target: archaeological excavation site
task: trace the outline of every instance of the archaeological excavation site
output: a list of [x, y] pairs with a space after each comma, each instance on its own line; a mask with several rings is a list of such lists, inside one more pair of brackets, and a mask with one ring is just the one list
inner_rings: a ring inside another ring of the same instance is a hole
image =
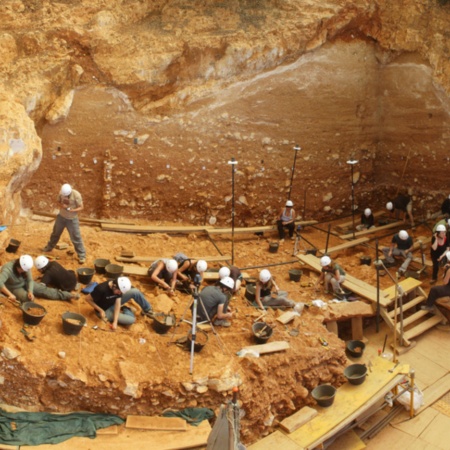
[[[79, 450], [235, 450], [447, 449], [450, 435], [450, 183], [450, 0], [326, 0], [321, 2], [306, 0], [4, 0], [0, 6], [0, 129], [1, 133], [0, 320], [0, 449]], [[63, 266], [74, 280], [72, 287], [62, 288], [47, 279], [47, 264]]]

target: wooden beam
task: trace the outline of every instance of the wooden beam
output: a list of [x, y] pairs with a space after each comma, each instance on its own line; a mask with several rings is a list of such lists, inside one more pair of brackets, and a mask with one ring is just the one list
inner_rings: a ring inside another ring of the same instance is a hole
[[129, 428], [150, 430], [171, 431], [187, 431], [187, 424], [185, 420], [177, 417], [144, 416], [134, 415], [127, 416], [125, 427]]
[[298, 411], [292, 415], [284, 419], [279, 425], [284, 431], [288, 433], [292, 433], [303, 425], [308, 422], [318, 414], [317, 410], [314, 409], [307, 406], [305, 406]]
[[260, 355], [263, 354], [277, 352], [285, 350], [290, 348], [290, 346], [288, 342], [284, 341], [275, 341], [270, 343], [251, 346], [244, 347], [242, 350], [254, 351], [260, 354]]
[[[80, 216], [79, 217], [79, 221], [82, 222], [98, 224], [105, 224], [126, 225], [133, 225], [132, 223], [128, 222], [117, 221], [106, 219], [99, 219], [87, 218]], [[40, 211], [34, 211], [33, 209], [32, 213], [39, 216], [56, 218], [57, 214]]]
[[[251, 233], [272, 232], [277, 231], [277, 225], [270, 225], [266, 226], [244, 227], [234, 227], [234, 233], [238, 234], [247, 233]], [[231, 228], [208, 228], [208, 234], [212, 235], [219, 234], [228, 234], [232, 233], [233, 229]], [[310, 220], [308, 221], [302, 221], [296, 222], [295, 221], [296, 225], [300, 225], [304, 226], [317, 224], [319, 222], [315, 220]]]
[[112, 224], [102, 223], [102, 230], [107, 231], [111, 231], [133, 233], [178, 233], [183, 234], [195, 232], [207, 232], [208, 227], [202, 226], [164, 226], [142, 225], [132, 225]]
[[[130, 257], [116, 256], [115, 259], [116, 261], [123, 262], [135, 263], [144, 262], [150, 263], [158, 260], [164, 258], [170, 259], [174, 256], [138, 256]], [[188, 259], [195, 260], [204, 260], [207, 262], [212, 262], [231, 261], [231, 255], [220, 255], [216, 256], [192, 256]]]
[[[345, 229], [353, 226], [353, 219], [350, 221], [341, 223], [335, 226], [337, 227], [334, 228], [339, 229]], [[386, 212], [382, 210], [373, 213], [374, 218], [377, 218], [386, 214]], [[355, 222], [356, 224], [356, 221]]]
[[327, 249], [323, 249], [319, 252], [323, 254], [325, 253], [330, 254], [349, 248], [369, 242], [369, 238], [365, 237], [357, 239], [350, 241], [348, 241], [333, 247]]
[[400, 227], [405, 223], [402, 221], [398, 221], [385, 225], [371, 228], [367, 230], [360, 231], [353, 233], [349, 233], [344, 235], [340, 235], [339, 237], [344, 240], [351, 239], [355, 237], [366, 236], [364, 235], [370, 234], [396, 227]]

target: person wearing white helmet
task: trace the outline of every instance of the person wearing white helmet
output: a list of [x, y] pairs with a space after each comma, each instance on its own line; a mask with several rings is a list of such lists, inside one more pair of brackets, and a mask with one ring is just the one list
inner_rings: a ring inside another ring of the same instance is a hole
[[32, 269], [34, 265], [31, 255], [23, 255], [19, 258], [11, 261], [3, 265], [0, 272], [0, 291], [8, 297], [12, 302], [20, 302], [33, 301], [35, 297], [53, 300], [70, 300], [79, 298], [79, 294], [73, 294], [64, 290], [48, 287], [44, 284], [34, 281], [32, 275]]
[[294, 240], [295, 220], [295, 211], [293, 208], [293, 203], [291, 200], [287, 200], [284, 207], [281, 210], [276, 222], [279, 236], [280, 242], [283, 242], [285, 237], [285, 228], [288, 228], [289, 237]]
[[317, 291], [319, 284], [323, 284], [325, 293], [330, 293], [330, 284], [334, 294], [342, 292], [341, 284], [345, 281], [346, 274], [344, 269], [337, 263], [332, 261], [329, 256], [325, 255], [320, 260], [320, 264], [322, 268], [321, 273], [314, 286]]
[[206, 261], [202, 260], [195, 260], [190, 258], [183, 253], [179, 253], [175, 254], [173, 258], [178, 263], [177, 277], [183, 284], [183, 290], [189, 292], [187, 293], [192, 293], [197, 285], [197, 287], [201, 283], [203, 278], [203, 274], [207, 269], [208, 266]]
[[80, 264], [84, 264], [86, 261], [86, 252], [81, 235], [78, 214], [84, 208], [81, 194], [70, 186], [69, 184], [64, 184], [61, 188], [57, 200], [60, 209], [55, 221], [49, 241], [42, 251], [47, 252], [51, 252], [58, 242], [64, 230], [67, 229], [69, 236], [77, 254]]
[[440, 298], [450, 296], [450, 251], [445, 254], [445, 262], [443, 278], [442, 285], [436, 286], [431, 287], [427, 299], [426, 304], [420, 307], [422, 310], [431, 311], [434, 309], [436, 301]]
[[413, 239], [409, 235], [406, 230], [400, 230], [399, 233], [395, 234], [392, 239], [389, 247], [383, 247], [382, 250], [385, 259], [387, 263], [392, 264], [396, 263], [395, 262], [394, 256], [400, 256], [404, 258], [404, 261], [398, 271], [399, 275], [404, 276], [409, 265], [412, 260], [413, 256], [412, 252], [413, 250]]
[[36, 268], [42, 275], [38, 280], [47, 286], [49, 286], [66, 291], [71, 291], [77, 288], [77, 278], [75, 272], [72, 270], [68, 270], [61, 265], [58, 261], [50, 261], [45, 255], [40, 255], [35, 259], [34, 264]]
[[148, 270], [148, 274], [155, 283], [159, 286], [163, 288], [167, 292], [169, 296], [174, 296], [178, 273], [178, 262], [174, 259], [167, 259], [163, 258], [154, 262]]
[[240, 289], [243, 278], [243, 276], [241, 271], [238, 267], [231, 265], [233, 266], [224, 266], [219, 269], [219, 281], [221, 280], [225, 277], [230, 277], [233, 279], [234, 283], [233, 294], [238, 293]]
[[355, 227], [359, 231], [361, 231], [372, 228], [375, 226], [374, 216], [370, 208], [366, 208], [362, 214], [361, 215], [361, 223]]
[[394, 199], [386, 204], [386, 208], [394, 215], [396, 220], [402, 219], [406, 223], [406, 216], [409, 216], [411, 226], [414, 227], [414, 220], [412, 212], [412, 197], [409, 193], [407, 194], [401, 194], [397, 195]]
[[433, 264], [432, 277], [429, 284], [436, 284], [438, 276], [439, 268], [443, 261], [445, 265], [446, 259], [445, 255], [450, 249], [446, 224], [441, 223], [436, 226], [432, 237], [430, 250], [431, 258]]
[[234, 281], [229, 277], [223, 277], [220, 281], [218, 285], [212, 286], [207, 286], [199, 293], [199, 303], [197, 306], [197, 317], [200, 322], [212, 321], [215, 326], [229, 327], [232, 324], [228, 320], [232, 318], [233, 314], [228, 305], [234, 286]]
[[270, 271], [264, 268], [260, 273], [255, 289], [255, 303], [260, 309], [264, 310], [268, 307], [295, 307], [295, 302], [288, 298], [288, 292], [286, 291], [280, 290]]
[[131, 282], [128, 277], [118, 277], [117, 279], [105, 281], [97, 285], [90, 294], [86, 296], [86, 301], [94, 308], [96, 315], [100, 318], [109, 322], [112, 330], [116, 330], [118, 325], [130, 326], [137, 321], [133, 310], [126, 305], [132, 298], [140, 307], [144, 316], [153, 317], [153, 311], [151, 305], [146, 299], [143, 293], [137, 289], [132, 287]]

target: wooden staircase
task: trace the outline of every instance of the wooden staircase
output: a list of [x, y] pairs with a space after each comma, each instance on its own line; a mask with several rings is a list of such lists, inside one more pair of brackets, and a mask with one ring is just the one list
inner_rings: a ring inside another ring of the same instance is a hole
[[421, 282], [413, 278], [408, 278], [398, 283], [404, 292], [401, 299], [402, 309], [399, 304], [395, 307], [396, 294], [397, 294], [395, 285], [383, 291], [390, 304], [381, 306], [381, 315], [390, 328], [396, 331], [401, 346], [409, 347], [412, 343], [412, 339], [439, 324], [443, 324], [447, 323], [445, 316], [436, 308], [432, 311], [421, 310], [420, 307], [425, 304], [427, 296], [421, 287]]

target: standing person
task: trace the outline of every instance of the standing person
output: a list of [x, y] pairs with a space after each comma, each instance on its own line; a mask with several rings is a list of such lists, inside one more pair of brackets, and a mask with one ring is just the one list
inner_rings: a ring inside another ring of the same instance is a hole
[[356, 226], [356, 230], [360, 231], [372, 228], [374, 227], [374, 216], [370, 208], [366, 208], [362, 214], [361, 215], [361, 224]]
[[438, 286], [434, 286], [430, 289], [428, 297], [425, 305], [421, 306], [421, 309], [424, 310], [431, 311], [434, 307], [435, 303], [439, 298], [444, 297], [450, 296], [450, 252], [447, 252], [445, 257], [446, 259], [446, 264], [444, 268], [443, 284]]
[[282, 208], [277, 222], [277, 226], [279, 235], [280, 242], [284, 242], [285, 233], [284, 228], [287, 228], [289, 233], [289, 238], [294, 239], [293, 235], [295, 228], [295, 212], [293, 208], [293, 203], [290, 199], [286, 203], [284, 208]]
[[437, 280], [440, 265], [443, 260], [446, 262], [445, 255], [450, 249], [447, 234], [447, 229], [444, 224], [437, 225], [435, 233], [433, 235], [431, 243], [431, 257], [433, 266], [432, 275], [432, 279], [430, 280], [430, 284], [435, 284]]
[[175, 296], [175, 288], [177, 279], [178, 269], [178, 264], [176, 260], [172, 259], [161, 259], [154, 262], [150, 267], [148, 271], [148, 274], [155, 283], [161, 287], [166, 290], [169, 296]]
[[256, 284], [255, 295], [255, 301], [260, 309], [265, 310], [265, 307], [278, 306], [295, 307], [295, 302], [287, 298], [289, 292], [285, 291], [281, 291], [272, 276], [269, 270], [263, 268], [259, 275], [259, 280]]
[[450, 194], [443, 202], [441, 206], [441, 212], [447, 217], [449, 217], [450, 215]]
[[83, 201], [80, 193], [72, 188], [70, 184], [64, 184], [61, 188], [57, 201], [60, 208], [59, 214], [56, 217], [52, 233], [48, 242], [43, 251], [46, 252], [50, 252], [57, 244], [64, 230], [67, 229], [72, 243], [78, 256], [79, 263], [83, 265], [86, 261], [86, 252], [81, 235], [79, 222], [78, 213], [83, 210]]
[[117, 325], [131, 325], [137, 320], [132, 310], [124, 305], [132, 299], [142, 308], [142, 315], [146, 315], [152, 317], [153, 314], [151, 305], [145, 298], [141, 291], [132, 287], [130, 280], [126, 277], [120, 277], [115, 280], [111, 280], [98, 284], [91, 293], [86, 298], [87, 302], [93, 307], [97, 316], [110, 322], [113, 330], [117, 330]]
[[405, 275], [407, 269], [413, 257], [412, 251], [413, 249], [413, 240], [408, 234], [406, 230], [400, 230], [399, 233], [395, 234], [392, 239], [390, 247], [384, 247], [382, 250], [385, 258], [388, 263], [395, 263], [395, 260], [393, 256], [401, 256], [405, 258], [405, 259], [398, 272], [401, 276]]
[[214, 325], [219, 326], [228, 327], [232, 324], [227, 320], [232, 318], [232, 312], [228, 307], [228, 300], [234, 287], [234, 281], [229, 277], [225, 277], [220, 281], [219, 285], [206, 287], [200, 292], [199, 297], [200, 301], [197, 307], [197, 314], [199, 321], [203, 321], [214, 320]]
[[318, 285], [323, 283], [325, 292], [327, 294], [330, 290], [329, 285], [331, 284], [334, 293], [338, 293], [342, 292], [341, 284], [345, 281], [345, 276], [346, 274], [343, 268], [337, 263], [333, 263], [329, 256], [323, 256], [320, 260], [320, 264], [322, 268], [321, 273], [318, 279], [315, 284], [315, 288], [317, 289]]
[[219, 273], [219, 279], [221, 280], [226, 277], [230, 277], [233, 279], [234, 283], [233, 294], [237, 293], [240, 289], [243, 277], [242, 273], [238, 267], [234, 266], [225, 267], [227, 266], [225, 266], [220, 268]]
[[396, 219], [400, 219], [400, 214], [402, 214], [402, 219], [405, 223], [407, 214], [410, 220], [411, 226], [414, 227], [414, 221], [412, 211], [412, 196], [408, 194], [399, 194], [395, 199], [391, 201], [386, 204], [386, 208], [393, 213]]
[[49, 285], [58, 289], [67, 291], [71, 291], [75, 289], [77, 284], [77, 278], [74, 271], [65, 269], [63, 266], [56, 261], [51, 261], [45, 256], [41, 255], [36, 258], [34, 262], [35, 267], [43, 274], [40, 280], [41, 283], [47, 286]]
[[23, 302], [30, 301], [34, 301], [35, 297], [51, 300], [64, 300], [68, 301], [79, 298], [79, 294], [73, 294], [67, 291], [47, 287], [41, 283], [34, 282], [32, 276], [33, 258], [29, 255], [23, 255], [19, 258], [11, 261], [3, 265], [0, 272], [0, 291], [7, 296], [10, 300]]

